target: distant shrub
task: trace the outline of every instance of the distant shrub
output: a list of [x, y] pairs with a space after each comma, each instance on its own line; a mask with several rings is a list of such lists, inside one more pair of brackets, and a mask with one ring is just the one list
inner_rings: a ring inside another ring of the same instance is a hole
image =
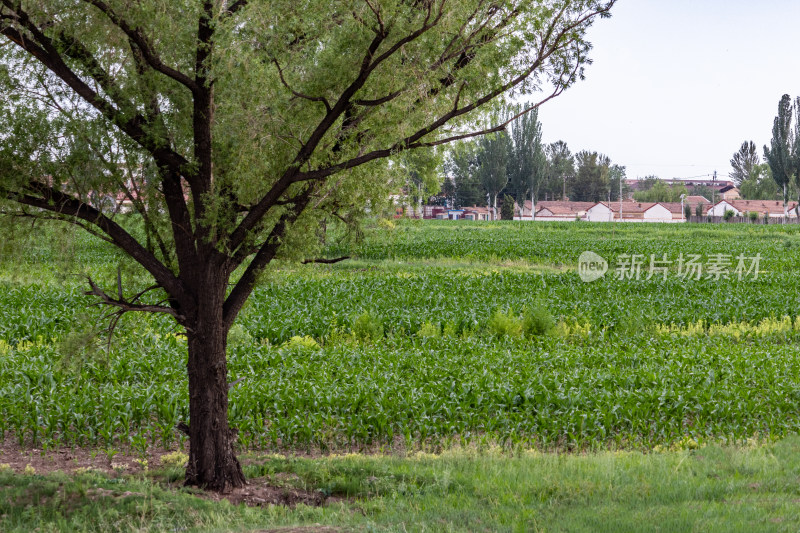
[[685, 204], [684, 207], [684, 215], [687, 220], [691, 217], [691, 207], [689, 204]]
[[292, 336], [287, 342], [282, 345], [289, 348], [316, 349], [320, 347], [319, 343], [311, 336]]
[[759, 216], [758, 212], [754, 211], [752, 211], [748, 213], [748, 216], [751, 222], [754, 223], [758, 220], [758, 216]]
[[176, 452], [169, 453], [162, 456], [160, 460], [162, 465], [170, 467], [181, 467], [185, 466], [188, 461], [189, 457], [184, 453], [180, 451], [174, 451]]
[[235, 324], [229, 329], [227, 341], [228, 346], [233, 347], [247, 346], [253, 343], [253, 338], [249, 332], [240, 324]]
[[429, 321], [422, 324], [422, 325], [417, 333], [417, 336], [427, 338], [436, 338], [440, 337], [441, 333], [439, 324], [435, 324]]
[[724, 213], [723, 218], [726, 222], [730, 221], [735, 215], [735, 212], [731, 210], [726, 210]]
[[368, 340], [376, 340], [382, 338], [384, 334], [384, 330], [383, 325], [380, 319], [374, 316], [370, 312], [366, 312], [357, 317], [353, 325], [353, 335], [359, 340], [365, 341]]
[[523, 331], [526, 336], [531, 337], [546, 335], [555, 327], [556, 323], [554, 318], [547, 308], [541, 305], [536, 305], [525, 310], [523, 316]]
[[582, 323], [572, 320], [560, 320], [556, 325], [553, 331], [553, 334], [559, 337], [566, 338], [576, 337], [577, 338], [588, 338], [591, 334], [591, 325], [588, 323]]
[[523, 331], [523, 321], [510, 310], [506, 311], [496, 310], [489, 319], [488, 326], [488, 330], [493, 334], [499, 337], [504, 336], [512, 336], [514, 337], [521, 336]]
[[698, 217], [702, 217], [703, 213], [703, 205], [702, 203], [698, 203], [695, 207], [695, 215]]

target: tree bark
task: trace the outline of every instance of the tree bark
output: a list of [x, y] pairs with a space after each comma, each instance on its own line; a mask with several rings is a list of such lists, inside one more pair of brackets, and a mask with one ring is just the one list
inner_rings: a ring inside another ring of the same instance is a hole
[[190, 422], [189, 427], [190, 451], [186, 474], [186, 484], [218, 492], [225, 492], [245, 484], [245, 479], [240, 465], [235, 455], [233, 447], [236, 437], [228, 424], [228, 389], [226, 352], [227, 332], [222, 313], [226, 282], [209, 275], [206, 282], [200, 286], [195, 317], [187, 331]]

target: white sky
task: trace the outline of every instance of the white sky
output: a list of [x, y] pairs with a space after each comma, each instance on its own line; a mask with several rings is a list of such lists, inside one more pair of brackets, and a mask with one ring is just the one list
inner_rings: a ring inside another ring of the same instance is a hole
[[722, 179], [731, 171], [730, 159], [745, 140], [754, 140], [763, 159], [763, 146], [770, 142], [772, 125], [781, 95], [800, 96], [800, 0], [619, 0], [610, 19], [597, 20], [589, 32], [594, 63], [586, 68], [586, 78], [540, 109], [544, 142], [565, 140], [573, 153], [585, 149], [607, 154], [614, 163], [626, 166], [628, 178], [656, 175], [662, 178], [696, 177], [717, 171]]

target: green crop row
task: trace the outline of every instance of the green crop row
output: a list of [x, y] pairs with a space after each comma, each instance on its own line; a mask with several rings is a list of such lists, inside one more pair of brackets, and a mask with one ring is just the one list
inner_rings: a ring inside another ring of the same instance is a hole
[[[412, 447], [421, 442], [473, 441], [477, 439], [551, 446], [587, 446], [594, 445], [649, 446], [671, 442], [682, 437], [743, 439], [757, 435], [779, 436], [797, 432], [800, 395], [800, 362], [793, 347], [800, 335], [795, 333], [738, 341], [722, 336], [667, 336], [620, 341], [612, 348], [600, 337], [572, 343], [550, 336], [532, 342], [517, 338], [466, 337], [462, 338], [388, 338], [379, 343], [345, 343], [323, 346], [242, 346], [232, 351], [230, 377], [244, 380], [231, 391], [230, 415], [243, 447], [342, 447], [401, 442]], [[45, 445], [76, 444], [146, 446], [154, 443], [168, 446], [180, 440], [174, 426], [188, 415], [181, 340], [161, 339], [156, 348], [135, 359], [130, 352], [117, 354], [107, 363], [86, 364], [79, 372], [53, 370], [53, 346], [35, 344], [6, 352], [0, 377], [0, 431]]]
[[[265, 277], [230, 334], [229, 380], [243, 379], [231, 392], [230, 415], [243, 447], [346, 447], [397, 442], [410, 446], [480, 439], [554, 446], [653, 446], [691, 437], [707, 439], [786, 435], [800, 430], [800, 360], [797, 350], [800, 299], [795, 288], [800, 271], [798, 227], [625, 225], [412, 222], [368, 230], [366, 242], [354, 247], [329, 246], [328, 255], [351, 254], [355, 259], [332, 266], [277, 264]], [[84, 293], [86, 271], [112, 287], [119, 266], [126, 280], [147, 283], [120, 255], [82, 237], [73, 239], [66, 262], [52, 242], [32, 242], [12, 260], [0, 257], [0, 435], [26, 443], [145, 447], [174, 444], [182, 438], [174, 426], [188, 417], [185, 342], [176, 326], [164, 317], [128, 316], [119, 324], [109, 352], [104, 344], [102, 313]], [[575, 269], [578, 256], [588, 249], [610, 259], [620, 254], [761, 255], [763, 271], [757, 279], [683, 280], [673, 271], [665, 278], [616, 280], [612, 272], [595, 283], [583, 283]]]

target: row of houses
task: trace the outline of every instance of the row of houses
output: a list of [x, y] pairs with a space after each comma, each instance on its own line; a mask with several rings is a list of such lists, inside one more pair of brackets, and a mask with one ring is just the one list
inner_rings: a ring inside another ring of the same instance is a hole
[[[625, 222], [645, 222], [678, 223], [686, 221], [686, 208], [693, 215], [716, 217], [723, 217], [729, 212], [738, 217], [750, 216], [753, 212], [759, 218], [782, 219], [785, 215], [791, 218], [797, 218], [797, 202], [789, 203], [785, 214], [782, 201], [725, 199], [713, 204], [703, 196], [688, 196], [682, 202], [640, 202], [628, 200], [620, 202], [592, 202], [542, 201], [534, 205], [528, 200], [523, 207], [515, 206], [515, 220], [554, 221]], [[435, 206], [425, 206], [423, 216], [428, 219], [469, 220], [491, 220], [495, 218], [493, 212], [489, 208], [474, 206], [457, 209]]]
[[[593, 222], [609, 222], [614, 221], [635, 222], [652, 222], [673, 223], [686, 221], [686, 209], [692, 215], [715, 217], [723, 217], [729, 212], [738, 217], [753, 216], [760, 218], [781, 219], [785, 217], [797, 218], [797, 202], [788, 203], [786, 214], [782, 201], [766, 200], [744, 200], [736, 199], [722, 200], [713, 205], [709, 200], [701, 196], [688, 196], [682, 202], [638, 202], [634, 201], [590, 203], [582, 202], [541, 202], [535, 206], [536, 211], [533, 220], [547, 221], [570, 220], [583, 220]], [[531, 219], [531, 205], [527, 202], [527, 214], [524, 208], [516, 218], [520, 220]]]
[[[544, 221], [568, 221], [583, 220], [593, 222], [610, 222], [614, 221], [635, 222], [684, 222], [684, 211], [681, 203], [652, 202], [640, 202], [628, 200], [621, 202], [541, 202], [532, 207], [536, 211], [533, 220]], [[703, 197], [687, 197], [684, 205], [688, 205], [693, 214], [698, 204], [705, 213], [710, 205], [709, 201]], [[516, 218], [520, 220], [531, 219], [531, 202], [527, 202]]]

